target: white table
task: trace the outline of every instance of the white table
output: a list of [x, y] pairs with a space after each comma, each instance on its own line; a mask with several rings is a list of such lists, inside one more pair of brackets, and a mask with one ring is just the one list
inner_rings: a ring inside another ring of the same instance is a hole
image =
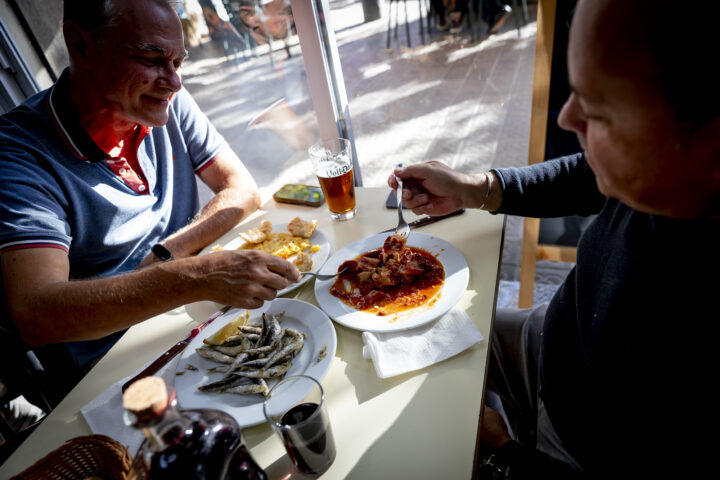
[[[419, 231], [446, 239], [462, 252], [470, 268], [469, 284], [459, 304], [469, 315], [486, 338], [483, 342], [450, 359], [422, 370], [383, 380], [377, 377], [372, 362], [362, 357], [361, 333], [335, 324], [338, 340], [336, 357], [323, 383], [337, 447], [337, 459], [323, 478], [332, 479], [410, 478], [423, 479], [467, 479], [472, 478], [481, 409], [484, 395], [488, 348], [496, 299], [504, 228], [504, 216], [469, 210], [463, 214], [423, 227]], [[71, 438], [92, 433], [80, 412], [81, 408], [111, 385], [132, 373], [180, 340], [210, 312], [207, 305], [195, 304], [190, 308], [181, 307], [132, 327], [109, 352], [0, 468], [0, 478], [6, 478], [23, 470]], [[357, 190], [358, 215], [350, 221], [338, 222], [330, 219], [325, 206], [315, 209], [270, 202], [260, 214], [274, 223], [284, 223], [298, 215], [319, 220], [319, 227], [329, 239], [333, 252], [356, 240], [394, 226], [397, 219], [396, 211], [384, 208], [388, 188], [361, 188]], [[292, 465], [280, 441], [264, 424], [244, 429], [244, 436], [253, 456], [273, 479], [285, 477]], [[287, 296], [315, 304], [312, 281]], [[230, 240], [236, 234], [230, 231], [219, 243]], [[406, 219], [410, 221], [416, 217], [408, 212]], [[187, 312], [197, 312], [193, 319]], [[122, 415], [120, 411], [107, 413]]]

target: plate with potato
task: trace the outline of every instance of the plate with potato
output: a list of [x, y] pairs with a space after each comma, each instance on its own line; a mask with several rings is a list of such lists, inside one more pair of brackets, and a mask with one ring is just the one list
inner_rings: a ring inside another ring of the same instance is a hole
[[[224, 244], [217, 244], [203, 250], [201, 254], [224, 250], [232, 250], [251, 249], [260, 250], [288, 260], [295, 264], [299, 271], [318, 272], [328, 258], [330, 251], [330, 245], [326, 236], [316, 228], [317, 224], [316, 220], [297, 217], [287, 223], [273, 224], [269, 221], [265, 220], [240, 232], [237, 236]], [[290, 285], [286, 288], [278, 291], [278, 296], [291, 292], [311, 279], [311, 276], [303, 276], [299, 282]]]

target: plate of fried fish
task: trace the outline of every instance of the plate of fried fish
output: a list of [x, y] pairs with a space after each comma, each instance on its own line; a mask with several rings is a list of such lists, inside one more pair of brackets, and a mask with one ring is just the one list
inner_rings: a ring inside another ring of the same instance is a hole
[[[288, 260], [294, 263], [300, 272], [309, 271], [317, 273], [329, 256], [330, 246], [328, 239], [317, 227], [317, 220], [308, 220], [296, 217], [289, 222], [273, 225], [270, 221], [264, 220], [257, 226], [250, 227], [240, 232], [236, 237], [224, 244], [218, 244], [203, 250], [200, 254], [205, 254], [223, 250], [256, 249]], [[303, 276], [301, 280], [277, 292], [278, 297], [292, 291], [309, 281], [312, 276]]]
[[177, 363], [175, 381], [175, 387], [180, 405], [184, 408], [215, 408], [231, 414], [243, 428], [264, 422], [262, 406], [265, 395], [280, 378], [291, 375], [308, 375], [321, 382], [329, 369], [336, 350], [337, 340], [333, 324], [323, 311], [311, 304], [294, 299], [278, 298], [255, 310], [233, 309], [217, 319], [192, 340]]

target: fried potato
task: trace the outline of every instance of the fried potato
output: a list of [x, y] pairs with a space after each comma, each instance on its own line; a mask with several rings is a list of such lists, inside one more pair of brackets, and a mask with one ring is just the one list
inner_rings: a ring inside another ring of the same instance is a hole
[[303, 252], [299, 252], [295, 258], [291, 261], [295, 264], [299, 271], [304, 272], [312, 270], [312, 263], [313, 265], [312, 259], [309, 255]]

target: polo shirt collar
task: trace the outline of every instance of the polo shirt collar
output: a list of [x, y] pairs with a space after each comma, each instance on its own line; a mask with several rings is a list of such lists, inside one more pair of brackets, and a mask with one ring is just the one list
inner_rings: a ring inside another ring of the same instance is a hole
[[107, 153], [103, 151], [81, 125], [77, 114], [71, 102], [69, 79], [69, 68], [66, 68], [51, 90], [48, 100], [48, 106], [50, 113], [66, 144], [75, 156], [89, 163], [94, 163], [105, 160], [109, 157]]

